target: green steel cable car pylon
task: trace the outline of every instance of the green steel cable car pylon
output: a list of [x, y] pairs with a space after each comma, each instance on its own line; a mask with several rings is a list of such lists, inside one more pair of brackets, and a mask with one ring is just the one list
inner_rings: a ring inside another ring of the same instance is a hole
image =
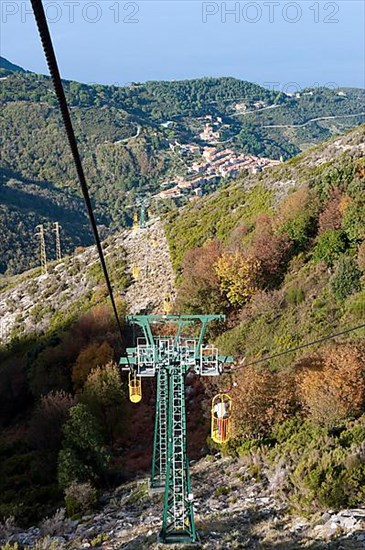
[[[193, 504], [187, 448], [186, 413], [185, 404], [185, 377], [189, 370], [203, 376], [214, 376], [222, 373], [223, 364], [232, 362], [232, 358], [218, 355], [217, 349], [211, 346], [204, 346], [203, 341], [208, 323], [214, 320], [224, 320], [224, 315], [140, 315], [127, 317], [128, 321], [137, 325], [142, 329], [144, 337], [137, 339], [137, 347], [127, 349], [127, 357], [120, 358], [122, 369], [129, 370], [141, 377], [157, 377], [156, 409], [151, 480], [151, 492], [164, 490], [164, 500], [162, 526], [158, 541], [165, 543], [188, 543], [197, 541], [197, 534], [194, 519]], [[176, 324], [176, 334], [166, 337], [154, 336], [151, 327], [153, 323]], [[198, 337], [183, 336], [183, 329], [189, 325], [199, 322], [200, 332]]]

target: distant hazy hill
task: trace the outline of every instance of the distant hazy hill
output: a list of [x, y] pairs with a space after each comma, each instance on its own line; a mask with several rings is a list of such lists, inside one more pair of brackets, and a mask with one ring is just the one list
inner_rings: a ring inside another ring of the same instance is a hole
[[[213, 120], [220, 119], [221, 149], [228, 146], [239, 151], [274, 158], [289, 158], [307, 148], [353, 127], [365, 120], [361, 112], [365, 96], [364, 91], [355, 89], [328, 90], [324, 89], [308, 90], [298, 97], [270, 91], [255, 84], [228, 77], [166, 82], [133, 83], [123, 87], [82, 84], [68, 81], [64, 84], [99, 224], [114, 229], [131, 224], [137, 195], [156, 194], [162, 181], [186, 172], [186, 163], [179, 153], [170, 149], [169, 145], [175, 141], [201, 143], [199, 135], [211, 116]], [[25, 72], [2, 57], [0, 73], [3, 118], [1, 123], [2, 175], [0, 186], [0, 221], [8, 237], [0, 245], [1, 258], [0, 273], [11, 263], [11, 273], [31, 267], [34, 249], [28, 245], [28, 233], [34, 225], [44, 221], [37, 203], [38, 195], [50, 201], [49, 221], [53, 221], [57, 212], [58, 221], [72, 219], [76, 225], [65, 230], [65, 247], [68, 252], [76, 245], [89, 243], [87, 230], [78, 230], [85, 222], [78, 184], [50, 77]], [[15, 187], [22, 192], [27, 208], [18, 205], [14, 197]], [[22, 245], [17, 244], [18, 219], [28, 228], [22, 231]], [[161, 206], [156, 203], [151, 206], [157, 214]]]
[[28, 71], [26, 71], [21, 67], [12, 63], [6, 59], [4, 57], [0, 56], [0, 69], [3, 69], [9, 71], [16, 72], [20, 72], [24, 73]]

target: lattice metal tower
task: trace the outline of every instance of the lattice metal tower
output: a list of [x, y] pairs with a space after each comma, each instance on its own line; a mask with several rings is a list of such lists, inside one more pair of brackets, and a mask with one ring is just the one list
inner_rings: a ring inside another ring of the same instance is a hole
[[60, 222], [54, 222], [54, 226], [53, 231], [55, 232], [56, 244], [56, 258], [57, 260], [61, 260], [62, 257], [61, 252], [60, 230], [61, 227], [59, 223]]
[[[185, 378], [188, 371], [204, 376], [215, 376], [221, 374], [225, 363], [232, 363], [232, 357], [218, 356], [218, 350], [211, 346], [204, 346], [203, 341], [207, 326], [211, 321], [224, 319], [223, 315], [141, 315], [127, 317], [128, 321], [140, 327], [143, 332], [143, 338], [138, 338], [136, 347], [127, 349], [127, 356], [120, 359], [122, 370], [127, 370], [141, 377], [157, 377], [157, 388], [154, 436], [154, 445], [150, 486], [151, 492], [164, 491], [162, 527], [158, 540], [164, 543], [197, 542], [197, 537], [193, 509], [193, 495], [191, 489], [189, 465], [186, 441]], [[155, 323], [172, 324], [176, 326], [176, 333], [172, 336], [154, 336], [151, 327]], [[199, 337], [183, 336], [183, 329], [194, 323], [200, 323]]]
[[35, 236], [39, 236], [40, 242], [39, 250], [40, 254], [41, 268], [43, 274], [47, 274], [48, 273], [47, 264], [46, 249], [45, 244], [45, 239], [44, 235], [45, 233], [44, 226], [45, 225], [41, 224], [35, 227], [38, 231]]

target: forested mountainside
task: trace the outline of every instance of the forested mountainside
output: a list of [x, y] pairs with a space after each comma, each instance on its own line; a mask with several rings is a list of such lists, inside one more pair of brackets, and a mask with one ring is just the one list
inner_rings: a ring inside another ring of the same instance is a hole
[[[217, 341], [226, 353], [235, 353], [251, 361], [265, 352], [287, 349], [359, 323], [365, 315], [364, 293], [365, 183], [364, 144], [365, 126], [317, 147], [276, 168], [228, 185], [217, 193], [169, 214], [165, 229], [169, 242], [172, 260], [180, 282], [176, 306], [185, 312], [222, 311], [228, 315], [227, 331], [220, 334]], [[293, 355], [276, 360], [278, 366], [292, 363]], [[364, 339], [364, 330], [349, 335], [352, 340]]]
[[36, 226], [43, 223], [47, 229], [45, 235], [48, 260], [55, 259], [56, 249], [53, 221], [57, 221], [61, 224], [62, 244], [63, 252], [68, 252], [81, 245], [89, 245], [93, 242], [84, 204], [81, 198], [65, 189], [59, 189], [47, 183], [28, 180], [7, 170], [0, 169], [0, 222], [2, 230], [0, 266], [0, 273], [17, 273], [39, 264], [39, 239], [36, 235]]
[[[185, 156], [174, 144], [193, 144], [201, 147], [213, 144], [200, 138], [202, 133], [209, 124], [215, 137], [213, 145], [219, 149], [230, 148], [238, 152], [277, 159], [290, 157], [310, 146], [363, 122], [364, 91], [356, 89], [313, 89], [290, 95], [268, 90], [257, 85], [232, 78], [205, 78], [178, 82], [162, 82], [132, 83], [124, 87], [80, 84], [76, 82], [64, 82], [65, 89], [99, 223], [111, 231], [131, 224], [138, 200], [148, 195], [152, 213], [164, 212], [172, 203], [157, 199], [161, 183], [189, 174], [197, 153]], [[35, 266], [34, 242], [31, 229], [35, 222], [58, 221], [64, 224], [64, 248], [68, 252], [80, 244], [89, 245], [90, 240], [81, 206], [75, 208], [79, 203], [80, 192], [52, 86], [49, 77], [21, 71], [4, 59], [0, 71], [1, 97], [3, 113], [1, 125], [2, 167], [0, 189], [0, 221], [6, 236], [0, 245], [1, 259], [0, 272], [14, 273]], [[37, 203], [38, 195], [47, 203], [48, 216]], [[14, 227], [18, 227], [22, 236], [22, 246], [14, 237]], [[68, 221], [71, 217], [79, 230], [71, 232]]]
[[[321, 145], [271, 170], [237, 180], [211, 195], [169, 214], [164, 223], [178, 284], [175, 313], [226, 313], [226, 322], [212, 328], [208, 336], [223, 352], [235, 356], [233, 372], [210, 381], [189, 376], [187, 395], [189, 456], [193, 459], [212, 451], [230, 455], [234, 464], [240, 464], [239, 476], [225, 477], [221, 488], [212, 483], [196, 499], [219, 498], [234, 513], [236, 500], [257, 486], [268, 490], [280, 509], [289, 514], [303, 514], [314, 524], [327, 509], [359, 508], [364, 504], [365, 470], [364, 442], [365, 438], [365, 328], [360, 329], [325, 342], [252, 366], [250, 362], [365, 323], [365, 201], [364, 126]], [[155, 392], [153, 383], [143, 382], [144, 399], [140, 406], [128, 403], [125, 378], [121, 387], [116, 363], [132, 337], [129, 326], [123, 324], [124, 342], [120, 344], [93, 248], [79, 254], [52, 265], [49, 277], [32, 272], [3, 280], [1, 308], [5, 318], [8, 314], [20, 324], [27, 295], [33, 302], [27, 305], [35, 330], [24, 333], [19, 326], [8, 343], [0, 348], [0, 421], [3, 428], [0, 438], [0, 519], [12, 516], [22, 525], [32, 523], [64, 504], [70, 517], [82, 517], [96, 506], [99, 494], [130, 476], [149, 472]], [[149, 264], [149, 247], [158, 252], [162, 240], [152, 227], [136, 232], [134, 250], [146, 250], [145, 264], [137, 254], [128, 266], [128, 237], [111, 237], [104, 243], [121, 316], [133, 305], [139, 292], [132, 289], [147, 277], [158, 278], [155, 267]], [[210, 398], [219, 389], [229, 391], [234, 401], [232, 439], [219, 450], [209, 437]], [[159, 297], [154, 304], [162, 304], [171, 276], [168, 272]], [[232, 535], [234, 543], [243, 540], [242, 525]], [[204, 462], [198, 466], [200, 481], [208, 467]], [[154, 311], [152, 303], [141, 306], [144, 312]], [[138, 486], [133, 497], [144, 502]], [[77, 535], [67, 548], [77, 548]], [[7, 533], [7, 524], [1, 525], [0, 532]], [[248, 539], [253, 549], [258, 539]]]

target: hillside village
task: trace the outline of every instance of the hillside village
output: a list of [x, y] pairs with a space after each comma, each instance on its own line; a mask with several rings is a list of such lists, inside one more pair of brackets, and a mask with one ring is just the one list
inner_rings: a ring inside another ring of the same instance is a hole
[[218, 148], [211, 146], [200, 147], [194, 144], [181, 144], [176, 141], [172, 146], [174, 150], [178, 150], [182, 155], [199, 153], [199, 158], [189, 166], [185, 177], [177, 176], [161, 183], [159, 187], [163, 188], [158, 194], [159, 199], [175, 199], [187, 194], [193, 199], [214, 190], [215, 186], [224, 178], [231, 179], [235, 178], [244, 173], [256, 174], [266, 168], [280, 164], [283, 160], [277, 160], [240, 153], [235, 152], [231, 149], [218, 150]]

